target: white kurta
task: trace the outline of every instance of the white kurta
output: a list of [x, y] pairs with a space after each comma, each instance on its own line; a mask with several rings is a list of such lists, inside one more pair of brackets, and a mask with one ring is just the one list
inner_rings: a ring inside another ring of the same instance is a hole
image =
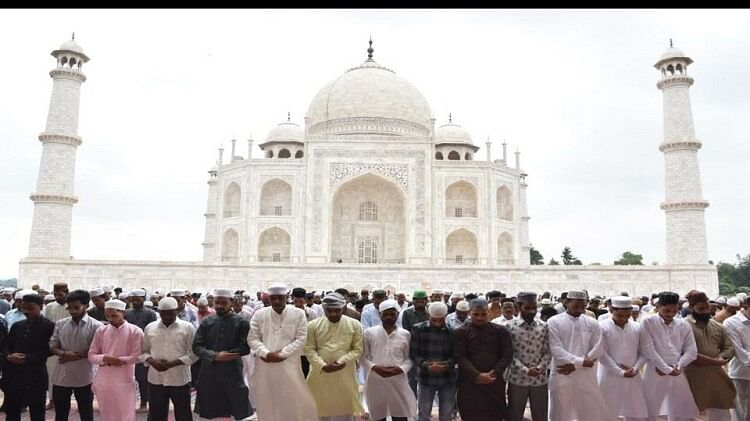
[[[552, 359], [549, 387], [551, 399], [549, 417], [550, 421], [603, 421], [616, 419], [609, 416], [610, 412], [598, 385], [596, 375], [596, 366], [588, 368], [583, 366], [584, 358], [599, 359], [604, 351], [601, 328], [596, 320], [584, 314], [576, 318], [566, 312], [548, 319], [548, 323], [550, 351]], [[566, 364], [574, 364], [576, 370], [567, 375], [557, 373], [557, 367]]]
[[[251, 319], [248, 340], [251, 349], [256, 358], [251, 381], [255, 396], [256, 409], [259, 419], [265, 421], [318, 421], [316, 403], [306, 384], [301, 367], [301, 353], [307, 339], [307, 322], [305, 312], [292, 306], [286, 306], [280, 315], [271, 307], [266, 307], [256, 310]], [[269, 352], [278, 352], [287, 359], [281, 362], [275, 363], [264, 362], [260, 357], [266, 357]]]
[[665, 375], [661, 376], [656, 373], [655, 367], [664, 373], [670, 373], [673, 367], [683, 370], [689, 364], [697, 358], [697, 348], [691, 327], [686, 321], [675, 318], [668, 326], [664, 321], [661, 316], [657, 315], [645, 319], [641, 324], [640, 342], [641, 352], [647, 359], [646, 368], [644, 374], [644, 388], [649, 418], [667, 414], [671, 419], [678, 418], [694, 418], [698, 416], [699, 412], [684, 372], [678, 376]]
[[619, 365], [632, 367], [639, 372], [647, 360], [639, 353], [640, 331], [640, 324], [630, 321], [621, 328], [615, 324], [613, 319], [609, 318], [600, 322], [602, 332], [605, 351], [599, 362], [598, 373], [599, 386], [612, 415], [634, 418], [645, 418], [647, 414], [643, 381], [640, 374], [630, 378], [624, 376], [625, 371]]
[[[248, 397], [252, 407], [256, 408], [255, 394], [252, 385], [252, 374], [254, 370], [254, 361], [255, 357], [252, 351], [249, 354], [241, 357], [243, 377], [246, 385], [248, 388]], [[244, 305], [242, 309], [238, 314], [241, 317], [250, 323], [255, 310]]]
[[[379, 420], [386, 418], [387, 416], [412, 418], [416, 416], [417, 403], [414, 394], [409, 386], [407, 375], [413, 364], [409, 356], [410, 338], [410, 333], [402, 328], [397, 328], [389, 335], [382, 326], [375, 326], [364, 330], [364, 352], [361, 362], [363, 367], [367, 374], [364, 389], [370, 415], [370, 419]], [[370, 370], [376, 365], [389, 367], [396, 366], [402, 369], [403, 373], [385, 378]]]

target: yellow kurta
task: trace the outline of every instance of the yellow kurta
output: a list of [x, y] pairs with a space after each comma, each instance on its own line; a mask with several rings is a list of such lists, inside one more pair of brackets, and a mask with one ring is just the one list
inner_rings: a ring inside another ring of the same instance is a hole
[[[319, 417], [350, 415], [361, 416], [364, 412], [359, 400], [358, 384], [356, 378], [356, 362], [363, 352], [363, 336], [361, 323], [356, 320], [343, 315], [338, 323], [331, 323], [325, 316], [309, 322], [307, 333], [307, 342], [304, 348], [304, 352], [310, 364], [310, 369], [307, 379], [307, 383], [316, 402]], [[332, 362], [345, 363], [345, 367], [339, 371], [328, 373], [322, 371], [322, 367]]]

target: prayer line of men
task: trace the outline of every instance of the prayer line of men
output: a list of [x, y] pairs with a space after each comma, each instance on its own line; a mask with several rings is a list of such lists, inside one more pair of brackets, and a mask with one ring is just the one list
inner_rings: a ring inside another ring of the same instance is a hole
[[[29, 406], [32, 420], [43, 419], [47, 372], [44, 361], [49, 352], [59, 357], [50, 374], [57, 420], [68, 419], [71, 394], [75, 394], [82, 420], [93, 419], [93, 394], [97, 397], [103, 421], [135, 419], [135, 382], [140, 364], [147, 373], [149, 416], [154, 421], [166, 420], [171, 398], [177, 420], [192, 420], [190, 405], [191, 366], [198, 366], [196, 411], [202, 419], [230, 416], [241, 419], [279, 420], [352, 420], [366, 412], [357, 386], [366, 372], [364, 395], [371, 419], [430, 419], [433, 399], [438, 394], [440, 421], [452, 419], [456, 403], [463, 420], [522, 420], [526, 404], [530, 403], [533, 420], [561, 420], [655, 419], [659, 414], [675, 419], [692, 419], [705, 409], [708, 419], [724, 419], [733, 407], [739, 419], [747, 419], [750, 376], [750, 317], [746, 298], [742, 310], [722, 324], [712, 319], [708, 296], [695, 290], [686, 295], [690, 316], [679, 319], [679, 295], [669, 292], [659, 293], [654, 318], [634, 313], [633, 301], [625, 296], [610, 298], [610, 311], [599, 321], [584, 316], [589, 295], [584, 291], [569, 291], [562, 305], [565, 312], [544, 321], [545, 299], [540, 313], [535, 292], [519, 292], [515, 306], [500, 305], [500, 292], [487, 293], [492, 305], [483, 299], [453, 302], [454, 313], [435, 293], [428, 307], [426, 292], [415, 290], [410, 308], [377, 289], [357, 320], [344, 314], [357, 312], [347, 306], [345, 289], [324, 296], [319, 307], [308, 305], [306, 291], [295, 287], [289, 306], [286, 285], [273, 285], [261, 299], [264, 307], [249, 307], [229, 289], [216, 289], [213, 295], [213, 316], [205, 299], [198, 303], [202, 320], [197, 331], [178, 290], [158, 302], [160, 317], [143, 306], [145, 290], [131, 292], [130, 309], [120, 299], [105, 302], [103, 314], [108, 327], [86, 313], [90, 294], [80, 289], [67, 294], [67, 285], [55, 284], [55, 301], [44, 310], [51, 318], [62, 309], [71, 316], [53, 323], [41, 315], [42, 297], [27, 290], [17, 293], [26, 319], [11, 328], [2, 345], [7, 420], [20, 419], [21, 407]], [[723, 368], [730, 361], [731, 380]], [[102, 290], [93, 290], [90, 295], [99, 296]], [[143, 386], [140, 405], [145, 406]]]

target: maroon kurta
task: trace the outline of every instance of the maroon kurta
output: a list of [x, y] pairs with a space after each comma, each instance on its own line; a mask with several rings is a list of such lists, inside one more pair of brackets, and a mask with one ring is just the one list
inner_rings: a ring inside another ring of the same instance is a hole
[[[457, 400], [458, 408], [462, 419], [474, 421], [501, 421], [506, 414], [505, 383], [503, 379], [503, 373], [512, 360], [512, 346], [511, 337], [507, 329], [503, 326], [488, 322], [486, 325], [479, 327], [472, 323], [467, 324], [456, 331], [455, 340], [455, 354], [459, 367], [459, 374]], [[478, 384], [474, 382], [479, 374], [493, 370], [497, 380], [490, 384]]]

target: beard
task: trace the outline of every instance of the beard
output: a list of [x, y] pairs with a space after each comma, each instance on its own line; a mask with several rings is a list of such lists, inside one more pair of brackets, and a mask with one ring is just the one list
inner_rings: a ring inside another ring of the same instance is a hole
[[705, 323], [707, 323], [711, 317], [710, 313], [705, 313], [701, 314], [697, 313], [692, 313], [692, 316], [698, 321]]
[[531, 323], [533, 322], [536, 316], [536, 314], [523, 314], [522, 312], [521, 316], [524, 321], [530, 324]]

